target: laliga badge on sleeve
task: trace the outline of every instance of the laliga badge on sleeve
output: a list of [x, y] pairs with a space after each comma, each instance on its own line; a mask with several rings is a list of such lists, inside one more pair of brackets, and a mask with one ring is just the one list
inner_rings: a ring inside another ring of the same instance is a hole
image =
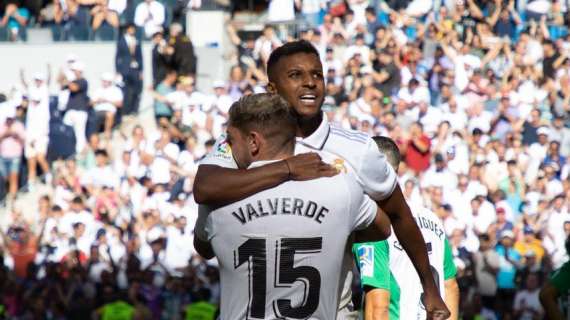
[[360, 271], [363, 276], [369, 277], [373, 277], [374, 273], [374, 247], [370, 245], [361, 245], [358, 249], [358, 256]]

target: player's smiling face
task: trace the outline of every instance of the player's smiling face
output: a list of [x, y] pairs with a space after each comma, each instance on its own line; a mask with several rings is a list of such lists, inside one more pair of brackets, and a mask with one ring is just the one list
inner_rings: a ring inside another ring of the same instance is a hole
[[275, 69], [273, 78], [269, 85], [269, 90], [277, 93], [283, 97], [295, 110], [297, 115], [305, 119], [310, 119], [319, 114], [324, 98], [324, 81], [322, 65], [319, 58], [314, 54], [304, 52], [282, 57], [274, 67]]

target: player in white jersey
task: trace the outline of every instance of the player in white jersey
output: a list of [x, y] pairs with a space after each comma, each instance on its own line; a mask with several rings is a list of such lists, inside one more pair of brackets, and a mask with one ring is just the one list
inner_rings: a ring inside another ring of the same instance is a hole
[[[426, 315], [422, 300], [422, 287], [419, 279], [409, 258], [403, 250], [396, 236], [392, 234], [387, 241], [354, 244], [353, 251], [360, 269], [362, 287], [365, 289], [365, 320], [398, 319], [425, 319]], [[459, 289], [455, 278], [456, 272], [451, 248], [445, 234], [443, 224], [437, 215], [430, 210], [419, 206], [411, 206], [412, 213], [422, 233], [427, 248], [431, 269], [441, 295], [451, 313], [450, 319], [456, 320], [458, 317]], [[400, 161], [400, 152], [396, 144], [389, 137], [374, 137], [380, 151], [386, 155], [389, 162], [397, 171]]]
[[[290, 42], [274, 50], [269, 58], [267, 67], [269, 83], [268, 90], [281, 95], [291, 106], [297, 117], [297, 143], [296, 152], [317, 151], [325, 161], [329, 161], [342, 170], [355, 173], [361, 188], [380, 205], [390, 218], [395, 233], [399, 235], [403, 247], [410, 256], [419, 275], [426, 293], [426, 307], [428, 311], [428, 318], [446, 318], [449, 314], [432, 278], [426, 251], [421, 234], [405, 201], [394, 172], [369, 136], [355, 131], [341, 129], [330, 125], [321, 109], [324, 98], [324, 80], [322, 66], [318, 52], [309, 42], [301, 40]], [[289, 180], [306, 179], [311, 171], [316, 178], [329, 169], [315, 156], [302, 155], [248, 170], [236, 170], [230, 148], [222, 140], [215, 148], [214, 153], [208, 156], [200, 165], [196, 176], [193, 190], [196, 202], [202, 205], [218, 206], [234, 202]], [[349, 308], [350, 290], [344, 293], [343, 303], [340, 307], [345, 310]], [[345, 261], [352, 263], [349, 246], [346, 251]]]
[[[389, 235], [389, 221], [370, 198], [364, 195], [352, 173], [342, 171], [336, 176], [301, 182], [290, 181], [215, 210], [206, 218], [204, 230], [213, 252], [218, 259], [221, 271], [221, 319], [317, 319], [328, 320], [336, 317], [341, 284], [341, 273], [344, 251], [349, 235], [355, 230], [385, 238]], [[280, 96], [271, 94], [258, 94], [242, 98], [231, 107], [228, 131], [228, 140], [239, 168], [246, 169], [290, 157], [295, 147], [295, 121], [288, 105]], [[207, 244], [196, 240], [196, 249], [208, 258], [211, 254]]]

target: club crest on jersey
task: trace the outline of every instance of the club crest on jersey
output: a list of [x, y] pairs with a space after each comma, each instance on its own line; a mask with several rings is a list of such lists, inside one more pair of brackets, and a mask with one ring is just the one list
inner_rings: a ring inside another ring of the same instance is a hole
[[332, 164], [333, 168], [334, 166], [338, 172], [347, 173], [347, 170], [343, 159], [335, 159]]
[[357, 252], [358, 253], [358, 257], [361, 275], [368, 277], [373, 277], [374, 273], [374, 247], [369, 245], [360, 245]]

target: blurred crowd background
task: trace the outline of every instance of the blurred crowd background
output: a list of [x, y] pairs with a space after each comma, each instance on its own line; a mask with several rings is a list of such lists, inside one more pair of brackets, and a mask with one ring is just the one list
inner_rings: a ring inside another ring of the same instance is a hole
[[[373, 135], [388, 135], [398, 142], [405, 161], [399, 171], [401, 185], [408, 200], [432, 209], [443, 221], [454, 252], [460, 286], [462, 319], [542, 319], [543, 313], [538, 300], [538, 290], [550, 273], [569, 259], [563, 243], [570, 234], [570, 122], [570, 45], [568, 1], [546, 0], [397, 0], [316, 0], [224, 1], [31, 0], [1, 2], [0, 38], [7, 41], [26, 41], [26, 29], [32, 25], [50, 28], [55, 41], [114, 40], [117, 44], [114, 72], [101, 73], [100, 80], [88, 82], [83, 75], [86, 66], [76, 54], [69, 54], [64, 65], [12, 75], [15, 86], [0, 93], [0, 191], [6, 211], [3, 218], [0, 272], [0, 316], [21, 319], [69, 319], [94, 315], [105, 319], [105, 312], [124, 312], [126, 319], [195, 319], [197, 314], [213, 317], [220, 293], [216, 262], [206, 262], [196, 255], [191, 244], [198, 209], [192, 195], [192, 182], [200, 159], [212, 149], [215, 139], [224, 131], [229, 107], [238, 97], [266, 90], [265, 64], [272, 49], [291, 39], [307, 39], [320, 51], [326, 79], [325, 111], [330, 122]], [[196, 88], [198, 56], [186, 31], [184, 12], [206, 8], [228, 11], [224, 27], [232, 46], [227, 58], [233, 65], [227, 77], [214, 81], [211, 90], [202, 92]], [[235, 18], [242, 10], [257, 10], [267, 25], [252, 32]], [[152, 94], [154, 123], [139, 121], [141, 91]], [[40, 195], [36, 213], [26, 215], [17, 201], [31, 194]], [[141, 45], [152, 42], [152, 65], [143, 65]], [[143, 70], [152, 68], [152, 87], [143, 88]]]

